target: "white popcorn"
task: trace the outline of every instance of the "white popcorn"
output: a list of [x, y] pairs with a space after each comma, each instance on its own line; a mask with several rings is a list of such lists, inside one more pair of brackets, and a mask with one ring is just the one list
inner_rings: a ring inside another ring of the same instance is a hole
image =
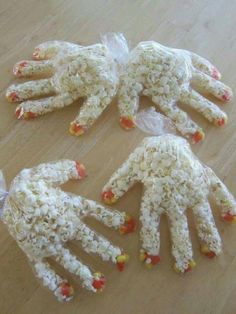
[[[77, 116], [70, 126], [70, 132], [75, 135], [81, 135], [91, 126], [111, 102], [116, 93], [119, 79], [119, 71], [123, 61], [117, 57], [117, 53], [124, 54], [127, 45], [124, 37], [120, 34], [111, 34], [109, 39], [104, 38], [104, 43], [85, 47], [68, 42], [58, 41], [52, 41], [43, 43], [36, 48], [33, 56], [36, 61], [20, 61], [14, 66], [13, 73], [19, 77], [30, 77], [46, 75], [52, 75], [51, 78], [35, 80], [16, 85], [11, 85], [6, 92], [6, 96], [9, 101], [13, 102], [24, 101], [16, 108], [16, 114], [17, 118], [32, 118], [69, 105], [79, 98], [84, 98], [85, 100]], [[30, 98], [42, 97], [48, 96], [49, 97], [35, 100]], [[116, 44], [116, 50], [114, 50], [114, 44]]]
[[190, 270], [194, 265], [192, 247], [188, 229], [187, 219], [185, 213], [188, 208], [192, 208], [195, 218], [196, 225], [201, 244], [202, 252], [209, 257], [213, 257], [221, 253], [221, 240], [214, 221], [210, 206], [208, 202], [208, 197], [210, 192], [215, 196], [216, 202], [221, 209], [221, 215], [227, 221], [236, 221], [236, 203], [233, 197], [224, 185], [211, 169], [202, 164], [192, 152], [188, 143], [182, 138], [172, 135], [161, 135], [163, 136], [145, 138], [140, 146], [130, 155], [128, 159], [112, 176], [103, 189], [103, 198], [106, 203], [113, 203], [138, 181], [141, 181], [144, 185], [144, 193], [141, 206], [140, 220], [142, 224], [141, 231], [141, 239], [142, 243], [141, 256], [142, 260], [149, 266], [157, 264], [160, 260], [159, 253], [160, 244], [159, 225], [161, 214], [166, 214], [170, 223], [171, 238], [173, 243], [172, 248], [172, 253], [175, 259], [175, 267], [177, 271], [182, 272]]
[[[204, 138], [204, 134], [201, 128], [194, 122], [190, 119], [184, 111], [177, 107], [177, 102], [181, 102], [195, 109], [202, 114], [205, 118], [219, 126], [224, 125], [227, 121], [227, 115], [214, 104], [192, 89], [190, 84], [193, 83], [198, 87], [204, 89], [219, 99], [225, 101], [229, 101], [232, 97], [232, 92], [230, 88], [219, 81], [220, 77], [219, 71], [207, 60], [191, 52], [179, 49], [173, 49], [159, 44], [153, 41], [139, 43], [131, 52], [126, 65], [120, 76], [120, 85], [118, 91], [118, 104], [121, 117], [120, 122], [125, 129], [129, 129], [135, 126], [136, 115], [138, 108], [139, 96], [142, 94], [150, 97], [156, 106], [167, 116], [173, 121], [180, 133], [187, 137], [191, 135], [193, 142], [197, 142]], [[139, 88], [136, 87], [138, 83]]]
[[57, 274], [46, 261], [46, 258], [52, 257], [68, 271], [79, 276], [86, 288], [95, 292], [102, 289], [105, 283], [104, 278], [100, 273], [92, 274], [88, 267], [82, 264], [64, 245], [70, 240], [80, 240], [83, 248], [88, 253], [97, 253], [105, 261], [111, 261], [117, 264], [118, 268], [123, 267], [127, 259], [126, 255], [122, 253], [120, 248], [114, 246], [105, 238], [99, 235], [92, 230], [83, 222], [83, 218], [87, 216], [91, 216], [102, 222], [106, 225], [118, 229], [126, 228], [128, 222], [126, 214], [115, 211], [110, 211], [92, 200], [88, 200], [80, 196], [66, 193], [59, 188], [59, 185], [64, 183], [70, 179], [82, 179], [85, 175], [85, 170], [83, 165], [78, 162], [67, 160], [62, 160], [53, 163], [43, 164], [31, 169], [23, 170], [16, 176], [12, 183], [8, 194], [4, 202], [2, 218], [6, 224], [11, 234], [16, 240], [18, 244], [25, 253], [31, 262], [35, 270], [37, 277], [41, 279], [44, 285], [53, 291], [58, 300], [63, 300], [67, 301], [71, 299], [73, 294], [73, 290], [71, 286]]

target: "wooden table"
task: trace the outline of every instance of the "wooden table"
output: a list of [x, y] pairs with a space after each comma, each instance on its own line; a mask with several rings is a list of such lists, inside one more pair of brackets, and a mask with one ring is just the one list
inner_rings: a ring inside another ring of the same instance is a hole
[[[192, 50], [208, 58], [218, 66], [222, 73], [224, 81], [235, 90], [235, 58], [236, 54], [235, 27], [236, 2], [232, 0], [160, 0], [156, 1], [74, 0], [29, 1], [1, 0], [0, 19], [0, 32], [1, 42], [0, 51], [1, 75], [0, 79], [1, 95], [0, 118], [0, 166], [4, 171], [8, 184], [22, 168], [61, 158], [79, 159], [86, 164], [89, 176], [82, 182], [70, 182], [65, 189], [96, 200], [100, 200], [100, 192], [105, 182], [145, 135], [137, 129], [128, 133], [119, 128], [118, 115], [115, 101], [96, 123], [89, 133], [79, 138], [69, 136], [68, 127], [78, 111], [78, 104], [31, 121], [17, 121], [14, 116], [14, 105], [7, 103], [4, 96], [6, 87], [13, 82], [12, 65], [20, 59], [29, 58], [35, 45], [48, 40], [57, 39], [77, 42], [86, 45], [97, 42], [100, 34], [110, 31], [119, 31], [124, 33], [132, 46], [143, 40], [155, 40], [167, 45]], [[115, 243], [123, 247], [130, 254], [131, 260], [125, 272], [119, 273], [113, 265], [103, 263], [98, 257], [85, 255], [77, 244], [72, 243], [73, 249], [83, 259], [95, 268], [100, 270], [106, 275], [108, 282], [103, 294], [92, 295], [79, 286], [79, 280], [68, 274], [64, 274], [74, 283], [76, 295], [73, 301], [67, 304], [59, 304], [51, 293], [42, 287], [34, 277], [27, 259], [10, 236], [4, 225], [0, 224], [0, 313], [29, 314], [36, 313], [131, 314], [161, 314], [236, 313], [236, 241], [236, 228], [222, 223], [218, 217], [219, 212], [214, 208], [215, 219], [224, 243], [224, 254], [213, 260], [209, 260], [200, 254], [198, 240], [190, 212], [189, 222], [197, 266], [193, 272], [180, 276], [172, 271], [173, 261], [170, 252], [170, 237], [165, 217], [163, 217], [161, 227], [161, 264], [149, 271], [138, 261], [139, 241], [138, 232], [124, 237], [98, 224], [91, 222], [95, 229], [101, 232]], [[233, 101], [223, 107], [229, 116], [229, 123], [225, 128], [217, 129], [192, 111], [190, 115], [206, 130], [206, 140], [193, 148], [201, 160], [211, 166], [236, 195], [235, 170], [236, 153], [236, 110]], [[125, 209], [138, 219], [141, 193], [141, 186], [137, 185], [116, 204], [116, 209]]]

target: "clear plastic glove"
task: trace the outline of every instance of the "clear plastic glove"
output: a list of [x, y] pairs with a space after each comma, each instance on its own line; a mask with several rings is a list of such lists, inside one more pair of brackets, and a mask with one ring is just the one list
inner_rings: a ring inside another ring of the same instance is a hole
[[120, 248], [113, 245], [105, 238], [97, 234], [83, 222], [84, 218], [88, 216], [92, 217], [108, 226], [116, 229], [120, 229], [121, 233], [127, 233], [132, 231], [134, 227], [134, 221], [124, 213], [107, 209], [95, 202], [79, 196], [67, 193], [61, 190], [58, 186], [71, 179], [82, 179], [85, 175], [85, 170], [83, 165], [78, 162], [67, 160], [63, 160], [52, 163], [42, 164], [31, 169], [24, 169], [16, 176], [11, 185], [8, 196], [5, 197], [2, 219], [7, 226], [11, 234], [16, 240], [21, 249], [24, 251], [32, 264], [38, 278], [42, 281], [43, 285], [50, 289], [60, 301], [67, 301], [71, 299], [73, 295], [73, 288], [69, 283], [54, 271], [51, 265], [47, 262], [47, 258], [52, 258], [68, 271], [79, 276], [84, 287], [94, 292], [102, 289], [105, 284], [105, 277], [99, 272], [92, 273], [90, 269], [79, 260], [66, 246], [66, 242], [72, 240], [76, 240], [80, 241], [83, 248], [87, 253], [96, 253], [105, 261], [110, 261], [116, 264], [119, 270], [122, 271], [129, 257], [122, 252]]
[[118, 104], [121, 116], [120, 123], [126, 130], [135, 127], [135, 117], [138, 110], [139, 102], [139, 98], [140, 94], [150, 97], [155, 105], [167, 116], [173, 121], [176, 127], [181, 134], [187, 137], [191, 136], [193, 143], [198, 142], [204, 138], [204, 134], [201, 128], [193, 121], [188, 116], [184, 111], [177, 106], [177, 102], [187, 105], [199, 112], [208, 120], [218, 126], [224, 125], [227, 121], [227, 115], [213, 103], [201, 95], [193, 89], [190, 84], [199, 87], [222, 101], [229, 101], [232, 97], [232, 92], [230, 88], [218, 80], [221, 76], [218, 70], [207, 60], [191, 52], [184, 50], [171, 48], [163, 46], [156, 42], [151, 41], [149, 42], [142, 42], [135, 48], [131, 51], [129, 59], [125, 68], [120, 78], [120, 87], [118, 93]]
[[144, 186], [144, 192], [142, 200], [140, 213], [142, 246], [140, 258], [148, 267], [157, 264], [160, 260], [159, 254], [160, 244], [160, 235], [159, 230], [160, 218], [162, 214], [167, 215], [170, 227], [172, 243], [172, 253], [175, 259], [175, 267], [176, 271], [183, 273], [190, 270], [195, 266], [186, 214], [186, 209], [191, 208], [194, 215], [202, 252], [210, 258], [220, 254], [222, 248], [221, 239], [216, 227], [211, 209], [208, 200], [209, 193], [212, 193], [215, 198], [217, 204], [221, 210], [221, 214], [224, 220], [230, 222], [236, 221], [236, 203], [233, 197], [225, 186], [212, 170], [201, 163], [192, 152], [188, 143], [185, 139], [172, 135], [165, 135], [157, 137], [151, 137], [145, 138], [139, 147], [137, 147], [124, 164], [113, 174], [108, 182], [103, 189], [102, 198], [108, 204], [114, 203], [131, 187], [138, 181], [142, 182]]
[[[93, 124], [105, 109], [109, 105], [117, 91], [118, 77], [117, 71], [118, 63], [115, 59], [107, 44], [98, 44], [86, 47], [83, 47], [72, 43], [60, 41], [50, 41], [42, 44], [35, 48], [33, 55], [34, 61], [21, 61], [14, 66], [13, 73], [18, 77], [32, 77], [47, 76], [48, 78], [35, 80], [16, 85], [11, 85], [6, 92], [7, 99], [11, 102], [21, 102], [16, 111], [16, 115], [18, 119], [23, 118], [29, 119], [69, 105], [82, 96], [85, 100], [77, 116], [70, 126], [70, 132], [75, 135], [81, 135]], [[117, 44], [124, 39], [120, 34], [112, 34], [111, 37]], [[47, 96], [46, 98], [40, 98]]]

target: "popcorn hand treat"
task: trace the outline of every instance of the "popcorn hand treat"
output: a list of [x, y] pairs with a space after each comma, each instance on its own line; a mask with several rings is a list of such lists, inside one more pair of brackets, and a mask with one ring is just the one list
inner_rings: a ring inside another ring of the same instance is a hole
[[204, 138], [204, 134], [202, 130], [196, 123], [192, 121], [184, 111], [177, 106], [177, 102], [187, 105], [199, 112], [208, 120], [218, 126], [224, 125], [227, 121], [227, 115], [213, 103], [198, 93], [191, 87], [191, 83], [211, 94], [222, 101], [229, 101], [232, 97], [232, 93], [231, 89], [220, 81], [221, 76], [218, 70], [207, 60], [189, 51], [178, 49], [174, 49], [163, 46], [156, 42], [152, 41], [148, 42], [141, 42], [131, 53], [125, 69], [120, 77], [120, 85], [118, 93], [118, 104], [121, 117], [120, 122], [123, 127], [128, 130], [135, 127], [135, 116], [138, 110], [139, 98], [140, 94], [150, 97], [155, 105], [167, 116], [172, 120], [181, 134], [187, 137], [191, 136], [193, 143], [198, 142]]
[[208, 200], [209, 193], [212, 193], [215, 198], [217, 204], [221, 210], [221, 215], [224, 220], [228, 222], [236, 222], [236, 202], [226, 187], [210, 168], [202, 164], [192, 152], [189, 145], [185, 139], [172, 135], [164, 135], [157, 137], [151, 137], [145, 138], [140, 146], [136, 148], [126, 161], [112, 176], [103, 189], [102, 196], [103, 200], [108, 204], [114, 203], [131, 187], [140, 180], [144, 186], [144, 192], [141, 204], [141, 212], [140, 216], [141, 226], [141, 234], [142, 248], [140, 252], [140, 258], [149, 267], [159, 263], [160, 235], [159, 230], [160, 218], [162, 214], [167, 215], [170, 227], [172, 243], [172, 253], [175, 259], [175, 270], [181, 273], [191, 270], [195, 265], [189, 233], [186, 212], [188, 208], [192, 209], [194, 216], [198, 234], [201, 244], [201, 250], [207, 257], [211, 258], [221, 253], [222, 248], [221, 239], [216, 227], [211, 209]]
[[[75, 135], [81, 135], [90, 127], [106, 108], [116, 93], [118, 81], [118, 73], [120, 65], [123, 61], [121, 56], [125, 57], [125, 51], [128, 50], [124, 37], [120, 34], [106, 34], [103, 39], [104, 44], [97, 44], [87, 47], [83, 47], [72, 43], [60, 41], [52, 41], [43, 43], [34, 49], [33, 55], [34, 61], [30, 61], [24, 60], [19, 62], [14, 66], [13, 73], [18, 77], [38, 77], [46, 74], [47, 78], [35, 80], [16, 85], [11, 85], [6, 92], [7, 99], [11, 102], [22, 102], [16, 109], [16, 115], [18, 119], [23, 118], [30, 119], [35, 117], [69, 105], [79, 98], [84, 97], [84, 102], [77, 116], [70, 126], [70, 132]], [[114, 51], [114, 46], [119, 50], [119, 54]]]
[[58, 186], [71, 179], [82, 179], [85, 175], [85, 167], [78, 162], [67, 160], [63, 160], [52, 163], [42, 164], [31, 169], [24, 169], [16, 176], [12, 183], [8, 194], [0, 188], [0, 200], [3, 204], [2, 217], [10, 232], [29, 259], [33, 266], [37, 277], [42, 281], [43, 285], [50, 289], [60, 301], [69, 301], [73, 296], [73, 289], [70, 284], [53, 270], [47, 259], [52, 258], [68, 271], [79, 276], [84, 287], [94, 292], [102, 290], [105, 284], [105, 277], [99, 272], [92, 273], [90, 269], [79, 260], [66, 246], [66, 242], [70, 240], [79, 240], [86, 253], [96, 253], [105, 261], [110, 261], [116, 264], [119, 270], [123, 270], [128, 259], [128, 255], [124, 254], [119, 247], [114, 246], [105, 238], [97, 234], [83, 222], [85, 217], [90, 216], [110, 227], [118, 229], [123, 233], [131, 232], [133, 228], [127, 228], [133, 220], [124, 213], [109, 210], [91, 200], [62, 191]]

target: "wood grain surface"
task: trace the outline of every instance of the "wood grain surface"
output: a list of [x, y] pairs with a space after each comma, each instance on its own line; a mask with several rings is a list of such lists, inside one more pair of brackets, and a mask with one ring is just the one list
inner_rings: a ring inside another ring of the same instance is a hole
[[[236, 84], [235, 58], [236, 54], [236, 0], [151, 0], [147, 1], [135, 0], [52, 0], [48, 1], [38, 0], [0, 0], [0, 63], [1, 67], [0, 86], [1, 93], [0, 116], [0, 166], [3, 170], [8, 184], [22, 168], [31, 167], [40, 163], [63, 158], [78, 159], [84, 163], [88, 171], [88, 177], [82, 182], [70, 182], [64, 189], [100, 201], [100, 190], [113, 172], [126, 158], [145, 135], [137, 129], [130, 132], [123, 131], [118, 124], [118, 112], [115, 100], [88, 133], [79, 139], [68, 134], [69, 124], [77, 114], [80, 102], [62, 110], [44, 116], [31, 121], [17, 121], [14, 115], [15, 104], [8, 104], [5, 98], [5, 88], [15, 80], [12, 74], [12, 67], [17, 60], [30, 58], [33, 48], [38, 44], [48, 40], [57, 39], [75, 42], [85, 45], [97, 42], [101, 33], [116, 31], [123, 32], [132, 47], [140, 41], [153, 39], [167, 45], [191, 50], [211, 60], [222, 72], [224, 81], [235, 90]], [[5, 226], [0, 223], [0, 313], [29, 314], [79, 313], [84, 314], [163, 314], [236, 313], [236, 226], [227, 225], [220, 221], [218, 209], [213, 208], [217, 224], [224, 243], [224, 250], [221, 256], [213, 260], [209, 260], [200, 254], [197, 234], [189, 211], [189, 222], [197, 266], [193, 271], [183, 276], [176, 274], [173, 270], [173, 261], [170, 251], [170, 237], [166, 219], [163, 217], [161, 225], [161, 264], [149, 271], [138, 261], [139, 243], [139, 232], [124, 237], [97, 223], [91, 222], [92, 226], [124, 249], [131, 257], [128, 267], [123, 273], [119, 273], [113, 265], [103, 262], [96, 256], [85, 255], [77, 243], [72, 243], [73, 250], [88, 264], [104, 273], [107, 279], [106, 289], [100, 294], [91, 294], [80, 287], [78, 279], [59, 268], [59, 272], [71, 280], [75, 288], [75, 299], [70, 303], [64, 304], [58, 303], [52, 294], [40, 285], [34, 276], [27, 259], [10, 236]], [[191, 110], [190, 114], [206, 131], [206, 140], [193, 148], [201, 160], [211, 166], [236, 196], [236, 131], [236, 109], [235, 100], [223, 106], [229, 117], [228, 126], [217, 129]], [[124, 209], [138, 219], [142, 187], [137, 185], [124, 196], [114, 207], [118, 209]], [[148, 104], [148, 100], [142, 99], [142, 104]]]

